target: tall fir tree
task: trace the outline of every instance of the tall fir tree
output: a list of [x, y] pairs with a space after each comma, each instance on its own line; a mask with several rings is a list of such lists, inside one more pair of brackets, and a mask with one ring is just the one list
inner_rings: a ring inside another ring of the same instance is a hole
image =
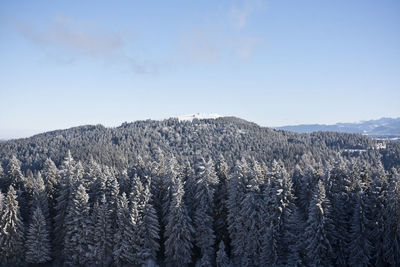
[[56, 204], [56, 199], [58, 191], [60, 180], [61, 178], [58, 170], [54, 162], [49, 158], [47, 158], [44, 164], [42, 171], [41, 171], [44, 183], [45, 184], [48, 198], [50, 213], [53, 217], [55, 212], [54, 208]]
[[160, 236], [159, 234], [160, 230], [159, 221], [155, 210], [152, 204], [151, 198], [150, 185], [146, 185], [145, 189], [142, 194], [143, 194], [143, 203], [141, 206], [139, 215], [141, 219], [141, 222], [139, 228], [139, 232], [140, 238], [143, 242], [139, 249], [139, 255], [142, 261], [142, 264], [148, 264], [151, 262], [155, 263], [157, 259], [157, 253], [160, 247], [159, 242]]
[[329, 199], [326, 196], [325, 187], [322, 181], [318, 181], [318, 183], [314, 190], [314, 194], [309, 206], [309, 213], [307, 222], [307, 226], [304, 232], [304, 243], [307, 253], [305, 263], [308, 266], [332, 266], [333, 264], [334, 254], [332, 246], [332, 232], [334, 229], [334, 225], [331, 216], [331, 207]]
[[167, 263], [172, 266], [186, 266], [192, 262], [192, 258], [193, 236], [194, 229], [185, 204], [183, 201], [184, 193], [183, 183], [179, 177], [175, 177], [174, 182], [171, 186], [171, 198], [167, 215], [167, 223], [165, 227], [165, 259]]
[[80, 184], [77, 188], [73, 195], [71, 202], [68, 208], [65, 220], [65, 228], [64, 247], [63, 254], [67, 265], [87, 265], [92, 262], [91, 247], [91, 242], [90, 238], [92, 235], [93, 227], [90, 216], [90, 207], [88, 201], [89, 197], [83, 184]]
[[24, 225], [20, 213], [16, 192], [11, 184], [8, 190], [3, 209], [0, 219], [0, 261], [2, 265], [9, 266], [17, 266], [23, 264], [23, 257], [25, 249], [24, 246], [25, 239], [24, 238]]
[[362, 182], [361, 180], [357, 180], [354, 190], [356, 197], [356, 202], [354, 206], [354, 212], [351, 223], [350, 235], [349, 254], [349, 266], [370, 266], [371, 262], [372, 252], [372, 244], [370, 240], [370, 234], [373, 227], [372, 221], [370, 217], [368, 202], [368, 197], [361, 184]]
[[94, 230], [93, 233], [93, 249], [95, 264], [99, 266], [108, 266], [112, 259], [113, 232], [109, 206], [106, 198], [104, 193], [99, 200], [95, 204], [93, 210], [92, 218]]
[[216, 254], [216, 266], [219, 267], [229, 267], [230, 265], [229, 259], [227, 255], [225, 250], [225, 246], [223, 241], [220, 241], [217, 253]]
[[213, 164], [211, 160], [207, 162], [201, 157], [199, 157], [196, 162], [194, 168], [195, 173], [192, 182], [195, 182], [194, 191], [194, 223], [195, 231], [194, 236], [196, 245], [200, 250], [201, 253], [200, 266], [209, 266], [214, 263], [213, 256], [215, 237], [213, 226], [214, 198], [215, 187], [218, 183], [218, 179], [215, 173]]
[[384, 240], [383, 245], [384, 257], [385, 261], [391, 266], [400, 266], [400, 176], [396, 169], [392, 168], [390, 175], [390, 181], [388, 195], [388, 205], [384, 207], [385, 219], [385, 223], [383, 239]]
[[51, 251], [50, 238], [46, 220], [42, 213], [40, 206], [32, 206], [36, 207], [33, 213], [29, 227], [27, 233], [25, 247], [26, 247], [25, 258], [26, 262], [33, 264], [38, 264], [47, 262], [51, 260]]
[[138, 248], [135, 245], [136, 234], [135, 230], [136, 226], [135, 215], [137, 214], [132, 214], [130, 209], [128, 200], [124, 192], [120, 198], [119, 196], [117, 213], [116, 230], [114, 236], [114, 244], [113, 251], [114, 261], [117, 266], [120, 266], [126, 264], [133, 265], [138, 264], [137, 253]]

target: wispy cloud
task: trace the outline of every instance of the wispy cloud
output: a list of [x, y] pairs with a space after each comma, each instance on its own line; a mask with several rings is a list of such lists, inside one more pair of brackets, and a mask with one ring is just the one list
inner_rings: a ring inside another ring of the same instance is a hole
[[262, 39], [253, 37], [246, 38], [248, 37], [243, 37], [236, 42], [236, 53], [239, 58], [244, 59], [248, 59], [252, 57], [255, 50], [256, 45], [260, 43]]
[[191, 63], [199, 63], [214, 64], [220, 62], [220, 52], [218, 48], [215, 40], [209, 36], [205, 30], [196, 29], [189, 33], [184, 36], [182, 41], [183, 49], [187, 57]]
[[77, 61], [78, 58], [84, 57], [103, 60], [125, 65], [132, 71], [137, 74], [153, 74], [158, 72], [158, 64], [154, 62], [140, 60], [128, 55], [123, 51], [124, 43], [123, 39], [118, 32], [102, 28], [92, 23], [77, 21], [67, 17], [62, 16], [58, 16], [45, 28], [39, 29], [27, 24], [21, 23], [16, 24], [18, 30], [25, 39], [44, 49], [46, 56], [52, 58], [55, 62], [63, 64], [70, 64]]
[[232, 24], [235, 28], [240, 30], [244, 28], [247, 24], [250, 16], [256, 11], [263, 8], [264, 4], [264, 2], [260, 0], [244, 0], [246, 1], [242, 1], [240, 5], [232, 5], [230, 9], [230, 17]]
[[85, 27], [85, 25], [74, 22], [72, 19], [59, 16], [51, 23], [48, 28], [41, 30], [36, 29], [29, 25], [20, 23], [17, 26], [23, 37], [36, 44], [45, 47], [53, 47], [66, 50], [73, 53], [94, 57], [103, 57], [108, 56], [120, 48], [123, 44], [122, 40], [118, 33], [108, 30], [91, 27]]

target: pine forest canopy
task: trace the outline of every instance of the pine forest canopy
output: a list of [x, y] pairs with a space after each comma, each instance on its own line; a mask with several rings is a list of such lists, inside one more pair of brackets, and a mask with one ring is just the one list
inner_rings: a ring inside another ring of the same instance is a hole
[[233, 117], [184, 121], [172, 119], [160, 121], [149, 120], [123, 124], [116, 128], [106, 128], [100, 125], [84, 126], [44, 133], [28, 138], [0, 142], [0, 265], [15, 266], [34, 264], [49, 264], [72, 266], [269, 266], [400, 266], [400, 143], [375, 140], [362, 135], [330, 132], [303, 134], [261, 127], [253, 123]]

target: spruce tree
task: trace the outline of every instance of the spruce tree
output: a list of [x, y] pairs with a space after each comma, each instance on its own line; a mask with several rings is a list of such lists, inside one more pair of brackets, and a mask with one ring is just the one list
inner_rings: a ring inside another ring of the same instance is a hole
[[7, 193], [4, 203], [3, 211], [0, 218], [0, 261], [3, 265], [8, 266], [15, 266], [19, 265], [23, 263], [24, 247], [24, 227], [20, 213], [17, 198], [16, 192], [11, 184]]
[[6, 180], [5, 189], [2, 190], [7, 190], [8, 186], [12, 185], [17, 192], [18, 194], [18, 191], [22, 191], [24, 187], [24, 177], [21, 171], [20, 165], [20, 161], [17, 159], [15, 155], [13, 155], [9, 161], [6, 170]]
[[171, 189], [171, 198], [167, 215], [167, 223], [165, 229], [165, 257], [167, 263], [173, 266], [186, 266], [193, 261], [191, 260], [192, 253], [191, 251], [193, 246], [192, 242], [194, 229], [185, 204], [183, 201], [184, 193], [183, 185], [180, 179], [176, 177]]
[[97, 265], [103, 266], [107, 266], [110, 262], [112, 254], [113, 235], [112, 228], [109, 205], [108, 204], [104, 193], [96, 203], [94, 207], [92, 216], [94, 229], [93, 234], [93, 248], [95, 263]]
[[139, 249], [139, 255], [141, 259], [143, 264], [151, 262], [156, 262], [157, 251], [158, 251], [160, 247], [159, 243], [160, 235], [159, 237], [160, 228], [157, 214], [151, 202], [150, 186], [147, 184], [143, 193], [143, 203], [141, 207], [139, 215], [141, 219], [141, 223], [139, 227], [139, 233], [143, 242]]
[[47, 158], [44, 164], [44, 166], [41, 172], [46, 188], [48, 199], [50, 211], [50, 215], [54, 216], [54, 208], [56, 204], [56, 199], [59, 187], [60, 180], [61, 178], [58, 170], [56, 166], [53, 161], [49, 158]]
[[49, 233], [46, 220], [42, 213], [40, 206], [36, 206], [36, 208], [33, 213], [29, 227], [27, 233], [26, 241], [25, 246], [26, 247], [25, 258], [26, 262], [34, 264], [38, 264], [47, 262], [51, 260], [51, 249]]
[[329, 199], [327, 199], [323, 182], [319, 181], [314, 191], [314, 194], [309, 206], [309, 213], [307, 222], [307, 226], [304, 233], [304, 244], [307, 254], [306, 253], [307, 258], [305, 264], [312, 266], [332, 266], [334, 257], [332, 245], [332, 232], [334, 228], [333, 222], [331, 218], [331, 208]]
[[194, 167], [195, 171], [195, 176], [193, 179], [195, 183], [194, 194], [194, 219], [195, 235], [194, 233], [196, 247], [200, 248], [201, 253], [200, 266], [207, 266], [212, 265], [213, 261], [215, 235], [214, 234], [213, 226], [214, 196], [215, 188], [218, 182], [218, 179], [214, 171], [212, 161], [207, 162], [201, 157], [197, 159]]
[[90, 246], [92, 241], [90, 238], [91, 237], [93, 228], [89, 212], [90, 208], [88, 202], [89, 198], [85, 188], [81, 183], [76, 190], [67, 211], [65, 222], [65, 226], [64, 249], [63, 253], [65, 261], [68, 265], [87, 265], [91, 262], [92, 258]]
[[55, 209], [56, 213], [54, 219], [54, 229], [55, 237], [53, 241], [53, 246], [56, 250], [56, 255], [59, 259], [62, 256], [61, 253], [64, 242], [65, 232], [65, 219], [67, 211], [71, 198], [72, 192], [76, 186], [75, 169], [76, 164], [74, 160], [71, 155], [69, 150], [60, 168], [60, 172], [61, 178], [59, 185], [58, 194], [56, 200], [56, 204]]
[[373, 226], [371, 221], [369, 209], [367, 196], [360, 184], [362, 182], [358, 179], [355, 191], [357, 199], [354, 208], [354, 214], [351, 223], [350, 235], [349, 254], [349, 262], [350, 266], [368, 266], [371, 264], [372, 248], [372, 244], [370, 241], [370, 236], [371, 230]]
[[219, 246], [219, 248], [216, 254], [216, 266], [219, 267], [228, 267], [230, 266], [229, 259], [227, 255], [225, 250], [225, 246], [223, 241], [220, 241]]
[[385, 218], [385, 225], [383, 238], [384, 240], [383, 245], [384, 255], [385, 262], [392, 266], [400, 266], [400, 176], [396, 169], [393, 168], [390, 175], [390, 182], [388, 196], [388, 205], [384, 208]]

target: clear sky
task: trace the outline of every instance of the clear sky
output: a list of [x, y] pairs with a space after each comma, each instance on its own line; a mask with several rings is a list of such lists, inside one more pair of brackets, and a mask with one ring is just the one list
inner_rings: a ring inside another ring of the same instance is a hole
[[265, 126], [276, 126], [292, 124], [349, 122], [387, 117], [400, 117], [400, 0], [379, 0], [291, 1], [285, 0], [245, 1], [81, 1], [12, 1], [0, 0], [0, 138], [28, 136], [38, 132], [88, 124], [101, 124], [114, 127], [125, 121], [148, 119], [161, 119], [188, 113], [215, 113], [240, 117]]

